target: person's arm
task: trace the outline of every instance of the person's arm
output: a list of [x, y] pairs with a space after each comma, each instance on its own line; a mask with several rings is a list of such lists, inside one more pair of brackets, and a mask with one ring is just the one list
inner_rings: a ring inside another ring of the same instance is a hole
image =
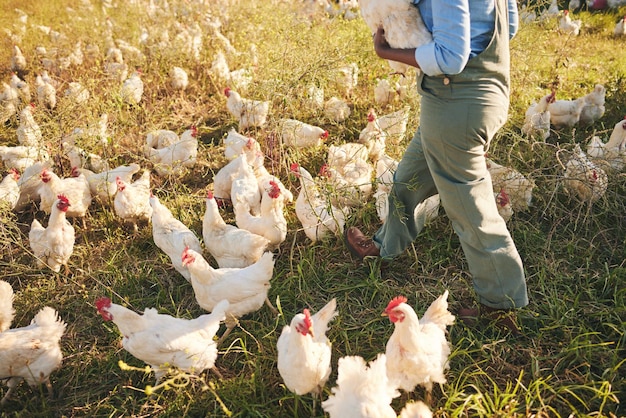
[[460, 73], [467, 63], [471, 52], [471, 45], [469, 0], [437, 0], [423, 5], [424, 11], [432, 15], [432, 23], [429, 28], [433, 35], [433, 41], [417, 48], [416, 53], [416, 60], [425, 74], [432, 76], [447, 74], [452, 75]]
[[384, 29], [380, 26], [374, 36], [374, 49], [376, 53], [380, 58], [393, 61], [399, 62], [416, 68], [420, 68], [415, 57], [415, 48], [407, 49], [392, 48], [388, 43], [385, 37]]

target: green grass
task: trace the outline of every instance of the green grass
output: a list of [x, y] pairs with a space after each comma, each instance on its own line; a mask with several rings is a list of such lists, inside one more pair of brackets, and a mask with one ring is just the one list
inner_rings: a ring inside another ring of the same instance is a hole
[[[311, 244], [301, 232], [292, 207], [288, 207], [289, 234], [278, 250], [270, 297], [282, 313], [276, 318], [266, 307], [245, 317], [221, 347], [217, 365], [224, 377], [222, 381], [210, 372], [199, 377], [181, 376], [148, 398], [143, 390], [154, 383], [154, 375], [142, 372], [145, 365], [121, 348], [118, 329], [98, 316], [92, 302], [102, 294], [139, 312], [147, 307], [188, 319], [204, 313], [195, 300], [191, 286], [169, 265], [167, 257], [153, 244], [150, 227], [143, 226], [136, 234], [122, 225], [110, 209], [92, 205], [85, 230], [78, 226], [69, 278], [35, 268], [27, 237], [32, 218], [45, 219], [35, 208], [16, 214], [3, 212], [0, 233], [0, 273], [16, 290], [14, 326], [25, 326], [42, 306], [53, 306], [69, 326], [61, 344], [65, 358], [62, 367], [51, 375], [56, 397], [48, 399], [43, 388], [20, 387], [0, 412], [5, 417], [157, 416], [322, 417], [323, 412], [312, 396], [297, 396], [285, 389], [276, 367], [276, 341], [283, 326], [304, 306], [316, 310], [336, 296], [340, 315], [330, 325], [329, 337], [333, 344], [333, 370], [324, 398], [335, 383], [337, 358], [357, 354], [370, 360], [383, 351], [393, 326], [379, 315], [391, 298], [404, 293], [420, 316], [432, 300], [449, 288], [451, 310], [474, 302], [471, 279], [457, 238], [443, 212], [382, 275], [376, 263], [355, 264], [339, 238]], [[592, 206], [575, 201], [562, 190], [562, 169], [555, 155], [567, 159], [576, 143], [585, 146], [592, 134], [607, 139], [615, 123], [626, 115], [626, 57], [623, 39], [612, 38], [613, 25], [626, 9], [576, 14], [586, 23], [579, 38], [568, 38], [558, 34], [556, 21], [523, 25], [512, 43], [512, 84], [510, 117], [489, 150], [494, 161], [514, 167], [537, 182], [531, 210], [515, 214], [508, 225], [526, 266], [530, 304], [519, 313], [525, 336], [513, 339], [492, 328], [468, 328], [459, 323], [450, 328], [452, 351], [447, 383], [433, 390], [433, 408], [439, 417], [479, 416], [484, 417], [598, 417], [625, 416], [626, 378], [626, 175], [610, 172], [607, 194]], [[151, 167], [140, 151], [148, 131], [164, 127], [180, 132], [197, 123], [201, 135], [200, 164], [181, 179], [152, 176], [153, 190], [175, 215], [200, 236], [205, 192], [214, 174], [225, 163], [220, 141], [236, 123], [225, 110], [224, 84], [209, 71], [220, 41], [207, 33], [197, 62], [181, 46], [165, 49], [143, 47], [145, 58], [128, 63], [142, 68], [145, 87], [143, 102], [135, 108], [120, 103], [117, 84], [103, 78], [102, 62], [106, 46], [104, 18], [110, 15], [114, 37], [137, 46], [141, 29], [151, 23], [142, 8], [118, 1], [119, 7], [104, 10], [97, 1], [92, 11], [71, 0], [28, 2], [5, 0], [0, 7], [0, 25], [14, 32], [18, 7], [29, 15], [27, 30], [18, 43], [30, 63], [29, 84], [41, 69], [33, 51], [38, 44], [53, 48], [50, 39], [30, 24], [48, 25], [69, 37], [58, 46], [61, 55], [77, 41], [99, 45], [100, 56], [94, 61], [52, 75], [64, 86], [77, 79], [92, 92], [88, 104], [79, 107], [62, 101], [54, 112], [38, 110], [35, 116], [53, 150], [58, 150], [62, 135], [93, 122], [103, 113], [109, 113], [110, 148], [87, 142], [82, 146], [107, 157], [111, 165], [135, 162]], [[250, 65], [250, 44], [258, 46], [258, 65], [246, 96], [272, 101], [267, 126], [250, 132], [266, 147], [272, 143], [279, 118], [293, 117], [320, 125], [331, 131], [330, 144], [357, 140], [373, 101], [373, 85], [390, 71], [386, 63], [374, 57], [369, 32], [361, 20], [326, 19], [319, 15], [311, 22], [292, 13], [290, 2], [241, 0], [238, 6], [220, 7], [212, 0], [177, 19], [189, 24], [208, 13], [222, 18], [222, 32], [242, 54], [227, 57], [232, 70]], [[519, 132], [528, 106], [556, 86], [560, 98], [575, 98], [590, 91], [597, 82], [607, 87], [605, 116], [591, 126], [555, 131], [544, 143], [527, 139]], [[350, 98], [352, 114], [344, 123], [332, 123], [321, 113], [302, 104], [306, 86], [312, 82], [326, 89], [326, 97], [342, 95], [332, 78], [337, 69], [351, 61], [360, 65], [359, 85]], [[289, 162], [300, 161], [317, 170], [325, 158], [325, 149], [295, 153], [274, 149], [266, 165], [295, 193], [300, 183], [288, 174]], [[169, 92], [164, 84], [172, 64], [188, 69], [191, 87], [183, 94]], [[379, 225], [372, 202], [352, 214], [348, 223], [374, 232]], [[0, 79], [8, 82], [13, 41], [0, 33]], [[378, 114], [411, 105], [410, 132], [418, 125], [419, 99], [415, 93]], [[151, 34], [169, 29], [170, 40], [175, 39], [174, 12], [152, 21]], [[0, 126], [0, 144], [16, 144], [15, 123]], [[425, 397], [420, 388], [393, 401], [398, 412], [407, 400]], [[171, 7], [183, 12], [193, 2], [170, 0]], [[394, 157], [401, 156], [404, 144], [387, 152]], [[119, 368], [122, 360], [131, 370]], [[64, 160], [63, 173], [70, 171]]]

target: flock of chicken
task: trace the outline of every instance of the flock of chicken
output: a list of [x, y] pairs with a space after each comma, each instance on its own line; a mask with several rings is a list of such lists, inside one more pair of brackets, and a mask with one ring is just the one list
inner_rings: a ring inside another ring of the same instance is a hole
[[[557, 0], [551, 0], [549, 6], [539, 13], [527, 2], [522, 2], [520, 9], [520, 20], [525, 23], [540, 22], [544, 22], [556, 18], [558, 19], [558, 28], [561, 33], [570, 36], [578, 36], [584, 26], [582, 19], [572, 19], [570, 12], [581, 9], [581, 0], [570, 0], [567, 9], [560, 10], [558, 6]], [[591, 10], [598, 10], [606, 8], [618, 8], [626, 3], [624, 0], [587, 0], [585, 6]], [[614, 26], [613, 33], [616, 37], [626, 36], [626, 16], [623, 16]]]
[[[103, 156], [80, 147], [91, 138], [106, 146], [108, 116], [104, 113], [96, 125], [71, 131], [61, 139], [62, 156], [51, 155], [35, 116], [30, 85], [21, 77], [28, 72], [27, 61], [18, 45], [14, 46], [11, 66], [13, 73], [0, 95], [0, 123], [16, 124], [17, 145], [0, 145], [0, 157], [9, 171], [0, 184], [0, 206], [21, 213], [35, 205], [48, 216], [47, 226], [33, 218], [28, 238], [37, 266], [58, 272], [69, 265], [75, 242], [75, 227], [67, 218], [83, 219], [97, 201], [97, 207], [113, 211], [120, 221], [138, 227], [149, 222], [155, 245], [168, 255], [174, 268], [192, 285], [198, 305], [210, 313], [191, 320], [164, 315], [149, 307], [141, 315], [101, 297], [95, 304], [100, 316], [117, 324], [125, 350], [152, 367], [158, 383], [172, 366], [195, 374], [214, 367], [218, 345], [237, 324], [237, 318], [256, 311], [266, 304], [275, 311], [267, 296], [274, 267], [274, 251], [288, 236], [285, 212], [295, 196], [264, 165], [265, 157], [260, 142], [245, 133], [250, 128], [266, 128], [271, 103], [241, 97], [251, 79], [251, 71], [230, 71], [224, 53], [217, 51], [211, 69], [220, 79], [240, 89], [224, 88], [225, 108], [238, 122], [238, 130], [231, 129], [223, 140], [224, 156], [228, 163], [217, 172], [207, 193], [201, 240], [151, 193], [151, 175], [180, 177], [195, 166], [199, 157], [197, 128], [193, 126], [181, 134], [168, 130], [153, 130], [146, 135], [142, 156], [151, 162], [152, 171], [135, 162], [112, 168]], [[389, 212], [389, 193], [398, 162], [385, 153], [387, 143], [397, 145], [405, 138], [410, 107], [379, 116], [371, 109], [357, 142], [327, 145], [329, 132], [320, 127], [294, 119], [280, 119], [276, 129], [284, 149], [328, 148], [326, 161], [315, 178], [303, 165], [292, 163], [291, 172], [299, 179], [300, 189], [295, 201], [295, 213], [307, 237], [314, 243], [330, 234], [340, 235], [350, 211], [373, 197], [382, 223]], [[360, 357], [344, 357], [338, 361], [338, 380], [329, 397], [321, 404], [331, 417], [354, 416], [354, 410], [371, 417], [396, 417], [390, 405], [400, 389], [409, 392], [421, 384], [429, 395], [434, 383], [444, 384], [450, 349], [445, 330], [455, 319], [447, 308], [447, 291], [432, 303], [420, 320], [403, 296], [392, 300], [383, 313], [396, 326], [383, 354], [368, 364]], [[52, 307], [44, 307], [27, 327], [10, 329], [13, 316], [13, 290], [9, 284], [0, 280], [0, 379], [8, 379], [9, 390], [2, 399], [3, 404], [22, 379], [32, 385], [45, 382], [51, 391], [49, 374], [60, 366], [63, 357], [58, 343], [66, 327]], [[293, 317], [278, 339], [278, 370], [287, 388], [297, 394], [320, 394], [331, 373], [331, 349], [326, 334], [329, 322], [338, 314], [334, 298], [314, 315], [307, 309]], [[579, 147], [565, 167], [564, 186], [582, 201], [595, 202], [607, 188], [607, 169], [621, 170], [626, 162], [626, 121], [619, 121], [606, 144], [595, 136], [585, 154]], [[575, 101], [556, 100], [554, 91], [528, 109], [522, 132], [546, 140], [551, 129], [592, 123], [604, 114], [604, 87], [598, 84], [591, 93]], [[70, 82], [61, 99], [57, 91], [58, 83], [47, 73], [80, 64], [87, 55], [100, 53], [96, 46], [79, 44], [66, 56], [51, 57], [42, 45], [35, 51], [42, 65], [34, 81], [34, 96], [39, 106], [53, 112], [65, 103], [83, 103], [91, 93], [78, 82]], [[103, 59], [103, 73], [119, 82], [119, 97], [131, 107], [142, 102], [144, 86], [140, 69], [129, 74], [124, 55], [141, 54], [141, 50], [120, 40], [113, 41], [111, 21], [104, 24], [107, 46]], [[527, 210], [531, 204], [534, 182], [515, 170], [486, 159], [499, 211], [507, 221], [515, 211]], [[338, 124], [350, 116], [350, 104], [336, 95], [325, 101], [323, 89], [307, 85], [308, 103]], [[408, 87], [385, 79], [379, 82], [373, 94], [377, 105], [383, 107]], [[358, 82], [358, 67], [352, 63], [340, 69], [337, 81], [348, 98]], [[416, 209], [414, 216], [424, 224], [439, 214], [439, 196], [434, 196]], [[184, 68], [172, 67], [167, 82], [170, 89], [184, 91], [190, 82]], [[205, 29], [222, 42], [227, 53], [232, 44], [219, 30], [219, 21], [207, 19]], [[424, 403], [406, 405], [402, 417], [428, 416], [431, 412]], [[183, 37], [197, 54], [199, 25], [192, 26]], [[226, 224], [219, 210], [231, 202], [236, 225]], [[67, 158], [72, 175], [63, 179], [54, 172]], [[342, 1], [339, 9], [327, 3], [337, 13], [358, 9], [358, 5]], [[39, 27], [53, 39], [64, 36], [47, 27]], [[380, 11], [369, 9], [364, 15], [374, 20]], [[215, 341], [221, 322], [226, 323], [226, 331]], [[219, 266], [214, 268], [204, 256], [207, 252]]]

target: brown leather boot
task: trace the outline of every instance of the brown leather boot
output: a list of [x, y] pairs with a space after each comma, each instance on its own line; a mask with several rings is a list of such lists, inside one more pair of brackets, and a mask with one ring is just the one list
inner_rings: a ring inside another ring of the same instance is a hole
[[481, 318], [493, 323], [496, 327], [509, 332], [513, 335], [521, 335], [517, 322], [515, 310], [511, 309], [499, 309], [480, 304], [479, 308], [463, 308], [459, 309], [458, 314], [459, 319], [469, 326], [474, 327], [479, 319]]
[[350, 227], [345, 231], [344, 236], [347, 247], [354, 256], [362, 260], [366, 257], [379, 257], [380, 253], [372, 239], [366, 236], [356, 227]]

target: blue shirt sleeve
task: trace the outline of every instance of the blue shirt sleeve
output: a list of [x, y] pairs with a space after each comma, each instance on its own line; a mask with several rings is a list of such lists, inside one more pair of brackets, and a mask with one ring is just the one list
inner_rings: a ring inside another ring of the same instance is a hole
[[[461, 72], [469, 59], [471, 48], [469, 0], [456, 0], [452, 1], [438, 1], [435, 7], [430, 7], [433, 3], [426, 1], [420, 1], [420, 9], [423, 14], [432, 13], [432, 27], [433, 41], [416, 49], [415, 58], [423, 72], [430, 76], [446, 74], [457, 74]], [[423, 7], [431, 10], [422, 10]]]

